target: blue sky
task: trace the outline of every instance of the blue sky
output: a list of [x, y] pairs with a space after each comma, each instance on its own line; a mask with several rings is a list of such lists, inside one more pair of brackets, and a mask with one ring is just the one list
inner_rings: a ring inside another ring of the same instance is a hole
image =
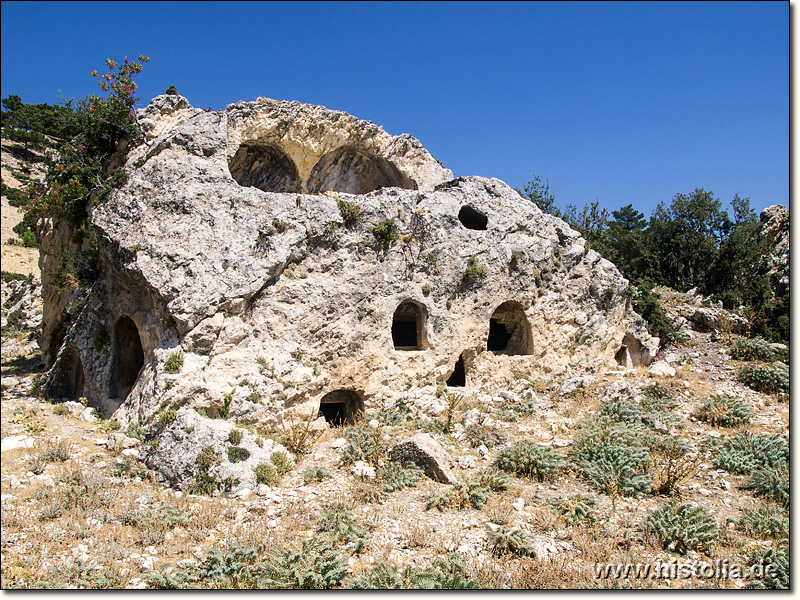
[[496, 176], [519, 189], [537, 173], [547, 178], [559, 204], [584, 205], [595, 200], [611, 211], [629, 203], [649, 216], [655, 204], [699, 187], [712, 191], [726, 206], [735, 193], [749, 197], [755, 209], [789, 202], [789, 2], [485, 3], [27, 2], [2, 1], [1, 97], [17, 93], [25, 103], [58, 103], [60, 90], [67, 99], [99, 92], [89, 70], [104, 70], [104, 59], [147, 54], [152, 59], [139, 78], [140, 106], [172, 84], [195, 106], [219, 109], [230, 103], [264, 96], [323, 105], [375, 122], [392, 134], [411, 133], [456, 175]]

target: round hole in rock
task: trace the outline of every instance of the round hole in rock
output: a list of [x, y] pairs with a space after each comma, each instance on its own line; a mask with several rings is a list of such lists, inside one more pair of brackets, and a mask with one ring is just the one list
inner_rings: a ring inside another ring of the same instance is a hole
[[242, 186], [254, 187], [266, 192], [293, 193], [301, 191], [300, 180], [297, 168], [293, 161], [281, 150], [273, 145], [249, 143], [241, 145], [229, 162], [229, 170], [233, 178]]
[[68, 346], [63, 352], [54, 371], [53, 378], [49, 390], [50, 394], [55, 398], [77, 399], [83, 396], [85, 379], [84, 378], [84, 371], [78, 350], [73, 346]]
[[463, 353], [459, 358], [455, 365], [453, 372], [446, 382], [446, 385], [450, 387], [466, 387], [466, 373]]
[[425, 321], [425, 310], [421, 305], [413, 301], [403, 301], [394, 312], [391, 329], [392, 339], [395, 349], [407, 351], [420, 350], [426, 348]]
[[114, 340], [110, 386], [110, 395], [123, 401], [129, 394], [135, 383], [144, 363], [144, 355], [138, 330], [133, 320], [126, 316], [122, 316], [117, 322], [114, 328]]
[[373, 155], [349, 146], [344, 146], [322, 156], [311, 171], [306, 186], [309, 193], [320, 194], [326, 191], [334, 191], [353, 194], [365, 194], [384, 187], [396, 187], [417, 190], [416, 182], [402, 173], [394, 164], [384, 158]]
[[530, 326], [521, 305], [511, 300], [503, 303], [495, 310], [490, 319], [489, 334], [487, 341], [487, 350], [512, 355], [524, 355], [531, 354], [533, 345]]
[[465, 204], [460, 211], [458, 217], [463, 226], [469, 229], [476, 230], [486, 230], [488, 223], [488, 216]]
[[353, 425], [364, 410], [364, 404], [359, 394], [351, 390], [335, 390], [328, 393], [321, 399], [319, 413], [332, 427], [339, 427], [345, 425]]

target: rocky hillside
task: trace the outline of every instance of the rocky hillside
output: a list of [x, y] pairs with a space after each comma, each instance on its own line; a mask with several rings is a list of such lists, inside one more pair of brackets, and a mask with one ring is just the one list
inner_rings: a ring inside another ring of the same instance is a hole
[[[161, 96], [138, 114], [149, 141], [124, 158], [127, 180], [91, 217], [91, 232], [79, 245], [65, 224], [42, 223], [42, 279], [3, 277], [1, 410], [2, 588], [698, 588], [789, 587], [789, 349], [749, 337], [750, 323], [698, 294], [654, 289], [667, 317], [677, 328], [676, 345], [660, 347], [631, 308], [626, 280], [563, 221], [543, 213], [497, 179], [453, 177], [410, 135], [391, 137], [373, 124], [325, 108], [262, 99], [216, 112], [194, 109], [180, 96]], [[767, 215], [762, 235], [776, 240], [775, 273], [788, 275], [788, 221], [776, 210]], [[90, 284], [80, 283], [73, 259], [93, 251], [99, 274]]]

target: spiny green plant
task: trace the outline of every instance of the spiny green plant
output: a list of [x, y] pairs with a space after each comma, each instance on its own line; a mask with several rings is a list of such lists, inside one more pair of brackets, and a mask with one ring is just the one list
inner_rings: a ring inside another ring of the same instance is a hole
[[689, 502], [683, 503], [670, 502], [649, 513], [645, 526], [646, 530], [655, 534], [659, 539], [664, 549], [670, 549], [681, 554], [685, 553], [690, 550], [709, 552], [718, 536], [718, 531], [715, 519], [704, 508], [696, 506]]
[[770, 361], [774, 357], [775, 352], [769, 342], [761, 338], [755, 338], [751, 339], [743, 338], [738, 338], [731, 350], [731, 357], [737, 360], [750, 361], [756, 360], [763, 361]]
[[305, 470], [303, 474], [303, 479], [306, 484], [309, 484], [313, 482], [318, 482], [322, 480], [331, 476], [331, 474], [325, 467], [317, 466], [312, 466]]
[[721, 425], [726, 427], [739, 425], [749, 421], [753, 412], [751, 406], [741, 398], [718, 395], [714, 395], [704, 400], [702, 405], [698, 410], [696, 414], [697, 418], [708, 423], [713, 426]]
[[456, 553], [450, 553], [444, 557], [437, 558], [431, 567], [423, 570], [414, 570], [408, 567], [404, 573], [407, 589], [478, 589], [478, 582], [469, 575], [464, 557]]
[[164, 364], [164, 372], [168, 374], [176, 374], [180, 372], [184, 362], [184, 356], [182, 351], [178, 351], [171, 354], [167, 359]]
[[364, 210], [359, 205], [354, 202], [339, 199], [337, 203], [339, 211], [345, 226], [350, 227], [359, 223], [364, 219]]
[[424, 473], [414, 462], [401, 463], [396, 461], [392, 461], [382, 467], [380, 479], [384, 482], [383, 488], [385, 492], [390, 493], [408, 487], [416, 487], [417, 483]]
[[494, 492], [500, 492], [506, 490], [510, 484], [510, 480], [508, 476], [505, 472], [492, 468], [479, 470], [470, 480], [477, 486], [487, 488]]
[[[747, 589], [777, 589], [786, 590], [790, 588], [789, 545], [785, 540], [767, 549], [758, 547], [748, 556], [747, 565], [757, 574], [760, 570], [761, 575], [748, 582]], [[761, 568], [757, 570], [752, 568], [757, 565]]]
[[605, 443], [597, 446], [591, 450], [587, 448], [578, 460], [578, 464], [582, 475], [601, 491], [611, 496], [614, 504], [618, 496], [631, 496], [638, 497], [650, 491], [651, 483], [648, 471], [651, 461], [649, 454], [642, 448], [634, 446], [622, 446], [609, 443]]
[[771, 467], [781, 462], [789, 462], [789, 447], [778, 434], [771, 436], [763, 434], [754, 435], [748, 432], [744, 432], [733, 438], [726, 439], [715, 449], [715, 459], [718, 466], [725, 469], [734, 474], [747, 474], [760, 466]]
[[323, 509], [320, 514], [317, 521], [317, 532], [328, 534], [333, 542], [339, 544], [352, 544], [357, 554], [366, 546], [366, 531], [356, 525], [357, 520], [352, 510], [341, 504], [335, 503]]
[[741, 517], [736, 523], [738, 528], [753, 536], [763, 536], [776, 539], [788, 537], [790, 530], [790, 521], [787, 513], [781, 510], [766, 506], [761, 506], [756, 509], [744, 509]]
[[174, 422], [177, 416], [177, 412], [173, 409], [164, 409], [158, 413], [155, 422], [156, 426], [160, 431], [166, 428], [173, 422]]
[[404, 402], [398, 402], [394, 408], [390, 409], [381, 409], [378, 413], [378, 419], [387, 425], [399, 425], [408, 419], [409, 413], [409, 408]]
[[748, 480], [747, 487], [755, 491], [756, 494], [771, 499], [780, 504], [787, 507], [789, 506], [790, 496], [789, 473], [787, 461], [783, 461], [773, 465], [760, 467], [753, 471]]
[[596, 501], [593, 497], [580, 495], [563, 498], [554, 498], [547, 501], [554, 512], [562, 517], [568, 526], [576, 525], [580, 526], [586, 523], [593, 523], [598, 520], [592, 509], [596, 505]]
[[616, 421], [632, 422], [636, 422], [640, 420], [642, 416], [642, 411], [637, 402], [630, 400], [621, 400], [604, 403], [601, 408], [600, 414], [608, 417]]
[[490, 448], [504, 444], [508, 437], [505, 433], [495, 428], [490, 428], [474, 423], [467, 426], [464, 430], [462, 439], [469, 445], [476, 448], [483, 444]]
[[376, 590], [403, 589], [405, 586], [401, 576], [396, 567], [387, 563], [379, 562], [372, 567], [361, 572], [356, 576], [349, 579], [344, 582], [344, 587], [348, 589], [367, 589]]
[[525, 475], [540, 481], [554, 476], [567, 467], [567, 464], [559, 453], [551, 447], [541, 445], [531, 442], [521, 442], [508, 448], [504, 448], [500, 453], [496, 461], [496, 467], [504, 471]]
[[775, 393], [781, 395], [789, 393], [789, 372], [788, 367], [782, 363], [777, 362], [770, 365], [766, 364], [750, 363], [743, 366], [738, 373], [738, 378], [741, 382], [754, 390], [769, 394]]
[[343, 447], [340, 456], [340, 463], [345, 466], [353, 464], [358, 461], [363, 461], [374, 466], [378, 466], [387, 449], [380, 432], [380, 428], [373, 429], [368, 427], [352, 427], [345, 431], [345, 437], [347, 440], [347, 445]]
[[460, 509], [472, 507], [479, 509], [483, 507], [488, 499], [491, 493], [489, 489], [474, 482], [454, 484], [451, 489], [441, 496], [435, 496], [428, 499], [425, 505], [426, 511], [435, 508], [441, 511], [446, 507]]
[[508, 554], [513, 554], [521, 556], [531, 556], [535, 555], [534, 536], [523, 531], [517, 528], [508, 528], [502, 527], [493, 531], [489, 531], [488, 536], [489, 543], [492, 553], [497, 555]]

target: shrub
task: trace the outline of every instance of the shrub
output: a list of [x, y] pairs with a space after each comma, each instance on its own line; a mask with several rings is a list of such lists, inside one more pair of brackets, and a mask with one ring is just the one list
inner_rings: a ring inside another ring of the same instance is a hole
[[229, 446], [227, 449], [227, 455], [229, 462], [234, 463], [242, 462], [248, 459], [251, 453], [246, 449], [239, 446]]
[[743, 384], [757, 391], [769, 394], [775, 393], [780, 394], [787, 394], [789, 391], [789, 372], [788, 367], [782, 363], [776, 362], [771, 365], [763, 364], [746, 364], [739, 370], [738, 377]]
[[717, 465], [735, 474], [747, 474], [759, 467], [772, 467], [781, 462], [789, 462], [789, 446], [781, 439], [779, 435], [769, 436], [763, 434], [755, 435], [745, 432], [733, 438], [725, 440], [721, 446], [716, 449], [715, 457]]
[[398, 237], [396, 231], [397, 227], [393, 219], [386, 219], [373, 228], [372, 232], [376, 240], [376, 245], [383, 250], [387, 250], [391, 244], [398, 240]]
[[739, 338], [731, 350], [731, 357], [737, 360], [751, 361], [755, 360], [764, 361], [769, 361], [774, 357], [775, 353], [769, 342], [761, 338], [748, 339], [746, 338]]
[[180, 372], [184, 362], [184, 356], [181, 350], [171, 354], [165, 362], [164, 365], [164, 372], [168, 374], [176, 374]]
[[162, 430], [168, 427], [176, 418], [177, 414], [175, 409], [164, 409], [158, 413], [157, 417], [155, 422], [158, 429]]
[[484, 278], [488, 276], [488, 271], [485, 265], [479, 263], [477, 257], [474, 255], [468, 259], [468, 263], [462, 278], [462, 283], [465, 285]]
[[645, 525], [645, 529], [655, 534], [660, 540], [663, 548], [684, 554], [689, 550], [709, 552], [718, 535], [716, 520], [704, 509], [687, 502], [679, 504], [672, 502], [655, 509], [648, 514], [648, 519]]
[[281, 421], [281, 444], [294, 454], [299, 455], [310, 452], [313, 445], [323, 432], [316, 431], [311, 427], [314, 419], [310, 417], [302, 422], [288, 425], [283, 421]]
[[591, 497], [579, 495], [575, 495], [567, 498], [558, 498], [550, 499], [548, 502], [553, 511], [562, 517], [568, 526], [576, 525], [581, 526], [584, 522], [593, 523], [598, 520], [592, 510], [596, 503], [595, 499]]
[[343, 220], [344, 225], [348, 227], [358, 224], [364, 219], [364, 210], [356, 203], [345, 200], [338, 200], [337, 202], [340, 214]]
[[62, 416], [68, 414], [69, 412], [65, 404], [61, 403], [55, 406], [52, 412], [56, 415]]
[[277, 484], [279, 480], [275, 467], [271, 463], [262, 462], [252, 469], [255, 478], [256, 484], [272, 486]]
[[769, 498], [782, 505], [788, 507], [790, 498], [790, 491], [788, 463], [784, 461], [770, 466], [766, 466], [756, 469], [751, 475], [746, 486], [754, 491], [759, 495]]
[[478, 447], [483, 444], [490, 448], [504, 444], [508, 437], [505, 433], [494, 428], [489, 428], [476, 424], [471, 424], [463, 430], [463, 440], [472, 447]]
[[304, 471], [303, 476], [303, 481], [307, 484], [317, 481], [321, 481], [331, 475], [329, 471], [325, 467], [316, 466], [308, 468]]
[[683, 439], [668, 435], [656, 437], [651, 445], [654, 472], [653, 483], [653, 489], [655, 493], [665, 495], [672, 495], [677, 491], [677, 486], [695, 474], [698, 469], [696, 458], [689, 458], [690, 445]]
[[241, 442], [243, 438], [243, 432], [238, 429], [232, 429], [229, 434], [228, 438], [228, 442], [234, 446], [238, 446]]
[[723, 395], [714, 395], [704, 400], [703, 404], [697, 412], [697, 418], [708, 423], [713, 426], [719, 425], [724, 426], [735, 426], [749, 421], [752, 414], [752, 409], [750, 405], [740, 398], [721, 396]]
[[553, 476], [565, 468], [567, 464], [559, 453], [549, 446], [543, 446], [530, 442], [522, 442], [501, 451], [496, 462], [498, 468], [508, 472], [522, 474], [540, 481]]
[[385, 563], [379, 563], [370, 569], [363, 571], [356, 577], [345, 581], [345, 587], [349, 589], [374, 589], [378, 590], [393, 589], [475, 589], [479, 586], [476, 580], [468, 576], [464, 558], [454, 552], [444, 557], [437, 558], [431, 567], [419, 570], [409, 566], [405, 568], [401, 575], [393, 565]]
[[408, 487], [416, 487], [417, 483], [424, 473], [415, 463], [409, 462], [402, 464], [396, 461], [392, 461], [385, 465], [381, 469], [381, 479], [384, 483], [383, 488], [385, 492], [390, 493]]
[[753, 572], [761, 572], [762, 576], [750, 581], [746, 587], [750, 589], [781, 589], [785, 590], [790, 588], [789, 548], [788, 543], [784, 542], [767, 549], [756, 547], [748, 557], [747, 563], [751, 568], [758, 564], [761, 568]]
[[175, 85], [171, 84], [171, 86], [170, 84], [165, 92], [166, 95], [178, 95], [178, 93]]
[[425, 510], [436, 508], [441, 511], [446, 507], [461, 509], [471, 507], [478, 509], [483, 507], [490, 495], [490, 490], [474, 482], [459, 484], [454, 484], [451, 490], [440, 496], [436, 497], [432, 497], [425, 503]]
[[374, 466], [378, 466], [380, 461], [386, 452], [386, 446], [384, 442], [379, 428], [351, 428], [344, 432], [348, 442], [342, 450], [340, 456], [340, 461], [342, 465], [346, 466], [354, 463], [358, 461], [364, 461]]
[[371, 569], [362, 571], [359, 575], [345, 582], [346, 589], [369, 589], [376, 590], [403, 589], [405, 586], [401, 577], [397, 570], [394, 566], [382, 562], [373, 566]]
[[409, 407], [402, 402], [400, 402], [392, 409], [381, 409], [378, 414], [378, 419], [387, 425], [398, 425], [406, 421], [409, 415]]
[[218, 487], [215, 478], [209, 474], [210, 468], [221, 463], [212, 446], [205, 446], [198, 454], [196, 458], [196, 462], [198, 470], [195, 482], [189, 488], [190, 493], [201, 495], [211, 495]]
[[531, 556], [535, 555], [535, 548], [533, 544], [535, 538], [530, 534], [524, 532], [517, 528], [506, 528], [502, 527], [494, 531], [490, 531], [488, 535], [489, 545], [493, 553], [498, 555], [507, 554], [514, 554], [522, 556]]
[[771, 538], [783, 538], [789, 536], [790, 528], [790, 523], [788, 515], [782, 511], [762, 506], [754, 510], [744, 508], [742, 516], [737, 523], [738, 527], [750, 535], [757, 536], [765, 536]]

